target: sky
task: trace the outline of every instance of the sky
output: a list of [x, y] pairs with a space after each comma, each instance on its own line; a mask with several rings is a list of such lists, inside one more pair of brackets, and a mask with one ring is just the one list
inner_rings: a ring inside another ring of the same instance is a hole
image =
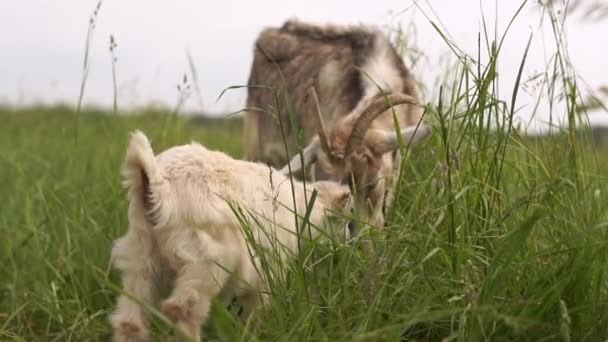
[[[225, 113], [243, 109], [246, 93], [244, 89], [230, 90], [217, 102], [218, 95], [227, 87], [245, 85], [248, 77], [255, 38], [264, 27], [281, 25], [288, 18], [297, 17], [303, 20], [321, 23], [352, 24], [364, 23], [384, 27], [400, 25], [409, 31], [415, 44], [426, 57], [411, 69], [426, 84], [425, 100], [432, 101], [438, 90], [437, 78], [450, 70], [446, 61], [455, 57], [430, 22], [439, 25], [456, 45], [466, 53], [477, 56], [477, 35], [483, 29], [482, 12], [491, 35], [502, 33], [521, 4], [515, 0], [404, 1], [390, 0], [362, 1], [329, 1], [313, 0], [292, 2], [273, 0], [243, 1], [228, 0], [218, 1], [184, 0], [174, 1], [104, 0], [96, 17], [89, 51], [90, 65], [83, 99], [84, 103], [111, 107], [113, 101], [112, 60], [109, 48], [110, 34], [116, 38], [116, 73], [119, 109], [128, 109], [149, 104], [176, 105], [180, 95], [176, 87], [186, 73], [191, 73], [187, 55], [192, 56], [201, 96], [193, 92], [184, 107], [187, 112]], [[76, 104], [83, 75], [83, 62], [90, 17], [97, 5], [98, 0], [22, 0], [0, 1], [0, 103], [15, 105], [64, 103]], [[536, 1], [529, 1], [515, 20], [505, 41], [499, 66], [501, 96], [509, 100], [517, 72], [530, 33], [533, 37], [530, 53], [523, 74], [524, 81], [544, 70], [552, 48], [552, 39], [547, 19], [542, 26]], [[570, 57], [586, 88], [595, 89], [608, 79], [608, 67], [605, 61], [606, 45], [598, 43], [608, 31], [608, 20], [591, 23], [583, 22], [575, 16], [570, 19], [567, 33]], [[526, 120], [533, 107], [534, 89], [521, 92], [518, 104], [520, 116]], [[608, 113], [594, 113], [592, 121], [608, 124]]]

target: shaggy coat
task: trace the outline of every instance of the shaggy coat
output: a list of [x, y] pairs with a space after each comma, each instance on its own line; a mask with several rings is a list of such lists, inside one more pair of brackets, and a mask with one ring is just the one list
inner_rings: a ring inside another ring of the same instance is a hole
[[[298, 240], [293, 212], [304, 217], [313, 188], [318, 194], [309, 215], [312, 238], [319, 236], [321, 229], [334, 229], [328, 233], [346, 233], [345, 225], [331, 225], [326, 219], [347, 206], [350, 196], [349, 188], [332, 182], [317, 182], [306, 186], [297, 181], [292, 185], [285, 176], [263, 164], [235, 160], [223, 153], [209, 150], [196, 143], [171, 148], [155, 157], [148, 139], [140, 131], [132, 135], [123, 169], [124, 183], [128, 190], [129, 205], [128, 214], [129, 228], [127, 234], [116, 241], [112, 251], [113, 265], [121, 271], [123, 290], [143, 303], [156, 305], [158, 284], [163, 278], [172, 277], [173, 288], [169, 296], [161, 302], [162, 311], [183, 333], [200, 340], [200, 330], [207, 317], [212, 299], [218, 295], [228, 299], [236, 298], [246, 316], [263, 302], [268, 291], [264, 278], [259, 272], [258, 256], [244, 233], [244, 220], [250, 237], [254, 239], [257, 247], [279, 253], [279, 265], [297, 253]], [[117, 308], [110, 317], [116, 341], [144, 341], [148, 339], [148, 327], [146, 311], [134, 300], [122, 294], [118, 299]], [[242, 213], [238, 218], [234, 211]]]
[[[330, 179], [346, 183], [351, 181], [353, 164], [362, 165], [366, 171], [354, 175], [359, 185], [357, 198], [371, 224], [383, 225], [384, 199], [394, 187], [395, 175], [399, 173], [400, 161], [393, 114], [402, 129], [411, 128], [420, 122], [422, 114], [414, 81], [400, 56], [385, 35], [377, 28], [362, 25], [357, 26], [314, 25], [290, 19], [281, 28], [266, 28], [255, 41], [254, 58], [250, 73], [244, 136], [247, 159], [265, 162], [276, 167], [283, 167], [298, 151], [296, 133], [292, 128], [290, 113], [294, 116], [295, 122], [302, 131], [304, 146], [308, 145], [309, 162], [317, 162], [312, 172], [315, 179]], [[375, 115], [367, 128], [381, 133], [366, 139], [364, 146], [357, 151], [360, 157], [358, 161], [349, 160], [352, 155], [346, 155], [353, 127], [375, 97], [386, 93], [407, 95], [409, 99], [394, 103]], [[315, 141], [315, 136], [324, 131], [323, 120], [327, 127], [326, 147]], [[416, 141], [429, 134], [429, 128], [422, 125]], [[374, 148], [374, 143], [390, 147], [379, 151]], [[402, 132], [405, 138], [413, 138], [412, 131]], [[296, 159], [295, 167], [302, 167]], [[318, 95], [318, 108], [314, 97]], [[318, 111], [321, 120], [315, 119]], [[390, 146], [383, 139], [390, 139]], [[407, 144], [410, 139], [402, 139]]]

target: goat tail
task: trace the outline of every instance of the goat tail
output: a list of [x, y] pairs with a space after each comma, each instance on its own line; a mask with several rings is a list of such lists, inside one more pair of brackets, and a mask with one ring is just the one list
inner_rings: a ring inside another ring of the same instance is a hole
[[140, 131], [137, 130], [132, 133], [122, 169], [123, 185], [128, 191], [128, 195], [130, 203], [129, 217], [130, 221], [138, 220], [144, 217], [149, 225], [154, 226], [161, 224], [164, 220], [166, 215], [163, 215], [163, 200], [168, 195], [169, 185], [163, 176], [163, 172], [158, 165], [151, 145], [147, 137]]

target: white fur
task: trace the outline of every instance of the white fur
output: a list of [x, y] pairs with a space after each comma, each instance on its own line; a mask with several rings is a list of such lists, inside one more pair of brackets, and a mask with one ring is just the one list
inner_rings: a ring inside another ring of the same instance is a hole
[[392, 47], [383, 35], [378, 34], [377, 39], [373, 53], [365, 62], [362, 68], [363, 73], [362, 78], [364, 92], [363, 99], [368, 99], [377, 95], [379, 91], [378, 86], [384, 91], [401, 91], [404, 86], [404, 81], [398, 71], [391, 62], [390, 56]]
[[[252, 223], [250, 228], [256, 244], [264, 249], [279, 252], [275, 265], [280, 265], [296, 253], [298, 244], [293, 211], [303, 218], [313, 188], [319, 192], [310, 214], [312, 238], [317, 238], [326, 225], [326, 219], [331, 210], [343, 208], [350, 195], [347, 187], [331, 182], [319, 182], [307, 185], [295, 181], [292, 189], [290, 180], [280, 173], [261, 164], [236, 160], [220, 152], [211, 151], [196, 143], [172, 148], [155, 157], [148, 139], [139, 131], [132, 135], [123, 170], [125, 184], [129, 190], [129, 229], [126, 235], [116, 241], [112, 252], [113, 264], [121, 271], [124, 292], [144, 303], [155, 305], [158, 281], [174, 273], [174, 284], [171, 294], [161, 304], [162, 311], [183, 332], [196, 339], [200, 339], [199, 331], [207, 317], [212, 299], [220, 294], [226, 298], [238, 298], [246, 316], [265, 300], [268, 291], [263, 274], [259, 274], [260, 259], [246, 239], [242, 226], [228, 203], [236, 203], [245, 212], [244, 219]], [[135, 301], [122, 294], [118, 300], [117, 308], [110, 318], [116, 341], [144, 341], [148, 339], [148, 325], [145, 310]], [[345, 226], [336, 229], [346, 233]], [[294, 208], [292, 191], [297, 201]]]

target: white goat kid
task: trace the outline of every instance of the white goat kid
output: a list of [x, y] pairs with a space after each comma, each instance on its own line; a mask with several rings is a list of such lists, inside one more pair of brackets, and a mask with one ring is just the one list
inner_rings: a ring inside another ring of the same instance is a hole
[[[332, 182], [317, 182], [308, 185], [295, 181], [292, 188], [290, 180], [280, 173], [262, 164], [236, 160], [220, 152], [211, 151], [196, 143], [171, 148], [155, 157], [149, 142], [144, 134], [138, 131], [132, 134], [123, 169], [125, 184], [129, 191], [128, 233], [115, 242], [112, 252], [114, 266], [121, 271], [124, 292], [151, 306], [156, 302], [156, 288], [161, 278], [174, 274], [173, 292], [161, 304], [162, 311], [184, 333], [196, 340], [200, 339], [200, 330], [208, 315], [212, 299], [220, 294], [228, 298], [236, 297], [242, 307], [245, 316], [265, 301], [267, 290], [263, 276], [259, 272], [259, 260], [248, 246], [244, 231], [229, 202], [236, 203], [250, 214], [254, 221], [263, 223], [252, 226], [250, 232], [260, 248], [279, 250], [283, 261], [297, 253], [298, 239], [294, 216], [294, 211], [302, 218], [310, 206], [309, 219], [313, 238], [329, 233], [346, 237], [348, 230], [346, 224], [330, 224], [332, 213], [348, 210], [351, 195], [348, 187]], [[135, 301], [122, 294], [118, 299], [117, 308], [110, 318], [116, 341], [144, 341], [148, 339], [148, 325], [145, 310]], [[311, 197], [312, 189], [316, 189], [318, 194], [312, 206], [305, 201]]]

